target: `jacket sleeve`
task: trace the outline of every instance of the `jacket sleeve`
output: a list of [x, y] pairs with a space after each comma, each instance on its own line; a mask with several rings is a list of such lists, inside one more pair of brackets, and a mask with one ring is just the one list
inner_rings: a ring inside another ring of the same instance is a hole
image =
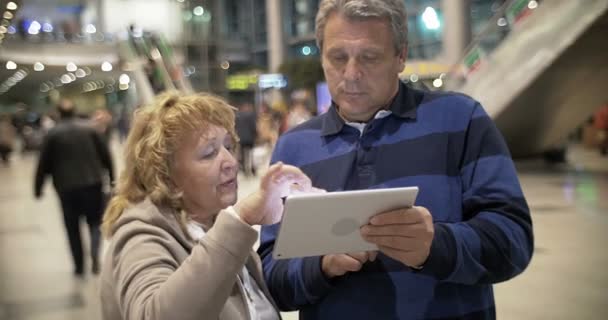
[[[258, 252], [262, 261], [264, 276], [272, 296], [275, 300], [279, 308], [284, 311], [296, 310], [303, 306], [316, 303], [324, 297], [333, 287], [321, 270], [321, 257], [312, 257], [276, 260], [272, 257], [272, 253], [279, 226], [279, 224], [268, 226], [263, 226], [261, 230], [260, 245]], [[283, 161], [285, 163], [295, 165], [290, 157], [290, 153], [285, 146], [285, 140], [281, 139], [275, 148], [271, 162]]]
[[435, 223], [435, 235], [428, 260], [421, 272], [431, 275], [441, 280], [470, 285], [494, 283], [510, 279], [523, 271], [530, 262], [534, 246], [532, 224], [530, 212], [519, 183], [516, 170], [505, 142], [499, 131], [480, 105], [476, 104], [467, 129], [460, 167], [460, 173], [462, 184], [462, 221], [455, 223]]
[[93, 130], [92, 129], [92, 134], [96, 149], [99, 157], [103, 166], [107, 170], [111, 186], [114, 182], [114, 170], [112, 158], [109, 148], [107, 143], [104, 142], [100, 134]]
[[191, 254], [180, 266], [173, 256], [171, 247], [177, 245], [176, 240], [160, 229], [151, 227], [142, 232], [141, 228], [124, 231], [119, 228], [114, 236], [115, 250], [112, 255], [114, 292], [122, 313], [122, 319], [139, 320], [169, 319], [182, 320], [217, 319], [237, 279], [236, 275], [243, 268], [257, 237], [257, 231], [228, 213], [220, 212], [214, 226], [194, 247]]
[[52, 161], [53, 161], [52, 150], [51, 135], [46, 135], [41, 145], [39, 153], [39, 157], [35, 176], [34, 187], [34, 194], [37, 198], [42, 195], [42, 190], [46, 176], [46, 175], [50, 174], [52, 166], [53, 166]]

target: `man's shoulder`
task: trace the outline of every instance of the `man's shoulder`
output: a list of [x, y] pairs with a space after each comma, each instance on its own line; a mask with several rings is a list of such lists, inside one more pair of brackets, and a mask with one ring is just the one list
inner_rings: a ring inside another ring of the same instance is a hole
[[308, 120], [286, 131], [282, 136], [283, 138], [297, 139], [303, 136], [307, 136], [312, 134], [320, 137], [320, 134], [318, 134], [322, 129], [324, 118], [327, 117], [327, 113], [315, 116]]
[[417, 91], [417, 94], [421, 96], [420, 101], [421, 106], [433, 106], [448, 105], [453, 108], [460, 108], [469, 109], [473, 108], [480, 103], [473, 98], [465, 94], [460, 92], [450, 91], [437, 91], [423, 90], [413, 89]]

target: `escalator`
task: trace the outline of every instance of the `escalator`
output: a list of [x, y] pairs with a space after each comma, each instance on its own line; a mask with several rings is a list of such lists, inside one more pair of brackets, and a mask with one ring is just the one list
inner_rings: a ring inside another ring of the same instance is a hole
[[514, 157], [533, 156], [563, 146], [569, 133], [582, 124], [597, 108], [608, 102], [608, 40], [608, 0], [548, 0], [541, 2], [527, 1], [508, 1], [498, 11], [484, 31], [471, 43], [457, 68], [446, 77], [446, 89], [465, 93], [480, 101], [503, 134]]
[[155, 95], [163, 91], [172, 90], [179, 90], [185, 92], [193, 92], [191, 85], [185, 76], [181, 66], [176, 60], [174, 53], [167, 41], [160, 35], [149, 32], [143, 32], [130, 29], [128, 40], [120, 42], [118, 46], [120, 56], [128, 63], [138, 88], [140, 100], [142, 104], [149, 103]]

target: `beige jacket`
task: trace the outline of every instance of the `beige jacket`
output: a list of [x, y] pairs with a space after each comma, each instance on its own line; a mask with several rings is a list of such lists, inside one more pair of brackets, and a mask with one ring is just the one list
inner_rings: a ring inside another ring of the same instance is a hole
[[143, 320], [166, 319], [176, 320], [229, 319], [249, 319], [245, 294], [237, 283], [237, 274], [245, 264], [253, 278], [269, 300], [273, 301], [263, 280], [260, 260], [252, 247], [257, 238], [257, 231], [227, 212], [220, 212], [214, 225], [199, 242], [194, 243], [186, 237], [175, 218], [163, 213], [148, 199], [125, 211], [114, 227], [114, 232], [102, 268], [100, 289], [103, 318], [107, 320]]

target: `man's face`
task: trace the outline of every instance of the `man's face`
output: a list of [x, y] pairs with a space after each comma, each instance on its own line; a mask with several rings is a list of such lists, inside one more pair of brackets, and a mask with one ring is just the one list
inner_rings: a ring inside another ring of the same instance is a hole
[[398, 74], [404, 69], [407, 50], [396, 54], [391, 29], [387, 21], [379, 19], [349, 20], [338, 14], [333, 14], [329, 18], [325, 27], [322, 54], [322, 64], [330, 92], [334, 101], [339, 107], [339, 114], [348, 121], [364, 122], [372, 118], [378, 110], [385, 107], [398, 92]]

